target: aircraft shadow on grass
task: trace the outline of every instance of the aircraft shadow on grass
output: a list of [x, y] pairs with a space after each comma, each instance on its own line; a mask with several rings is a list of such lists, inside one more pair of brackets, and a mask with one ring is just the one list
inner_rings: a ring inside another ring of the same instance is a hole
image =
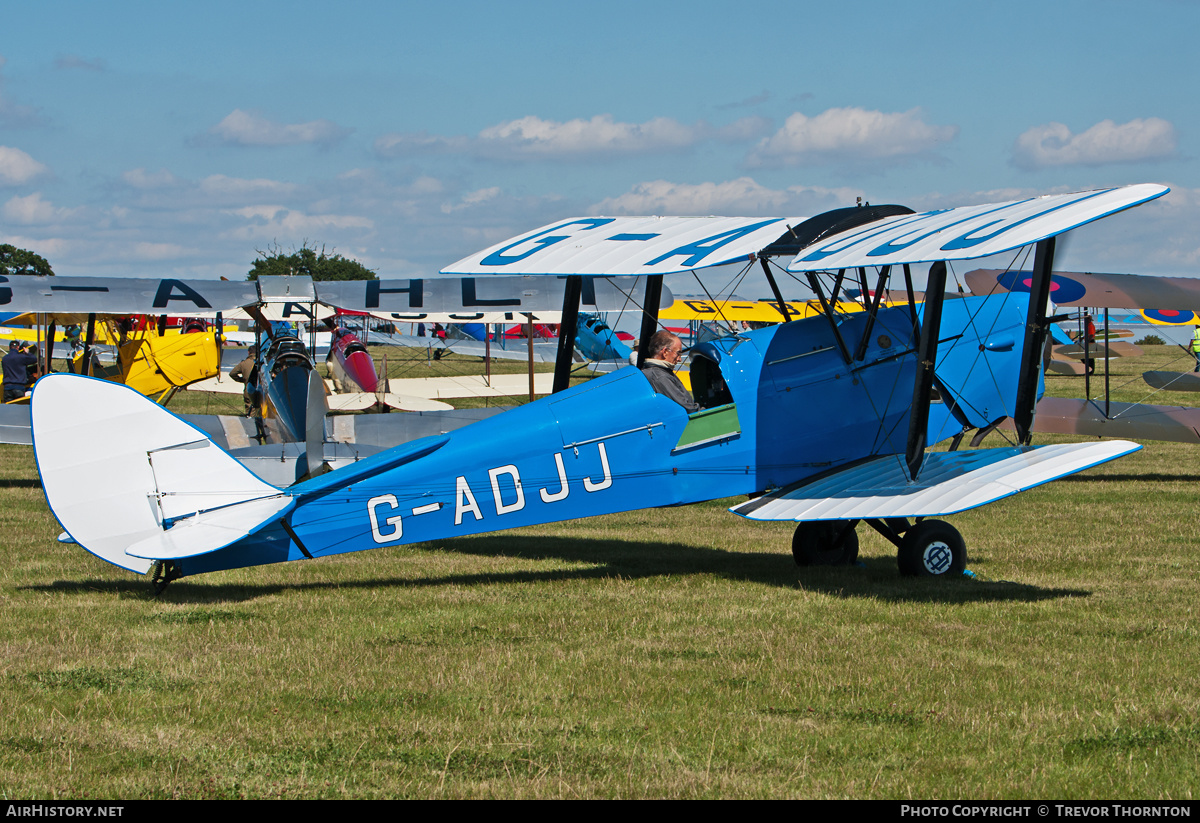
[[15, 488], [34, 488], [41, 489], [42, 487], [40, 480], [33, 478], [4, 478], [0, 480], [0, 489]]
[[[541, 561], [553, 560], [589, 564], [586, 568], [530, 570], [454, 574], [412, 578], [372, 578], [355, 581], [325, 581], [294, 583], [208, 585], [183, 581], [171, 587], [168, 603], [216, 604], [248, 601], [280, 592], [331, 589], [409, 589], [496, 584], [523, 585], [576, 580], [641, 579], [713, 575], [731, 581], [802, 589], [839, 597], [868, 597], [893, 602], [1035, 602], [1066, 597], [1086, 597], [1092, 593], [1086, 590], [1041, 587], [1010, 581], [964, 581], [964, 586], [913, 586], [911, 581], [901, 584], [896, 581], [894, 557], [868, 557], [857, 567], [796, 567], [785, 554], [747, 553], [678, 544], [586, 538], [501, 535], [452, 540], [426, 550], [470, 556]], [[30, 591], [132, 594], [150, 597], [144, 586], [135, 581], [94, 579], [85, 581], [57, 581], [51, 585], [21, 587]]]

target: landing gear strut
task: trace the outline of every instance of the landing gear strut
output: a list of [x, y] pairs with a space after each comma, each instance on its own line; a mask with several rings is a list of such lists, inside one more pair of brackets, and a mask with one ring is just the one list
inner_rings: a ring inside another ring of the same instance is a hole
[[858, 521], [809, 521], [798, 523], [793, 537], [792, 550], [795, 563], [800, 566], [822, 566], [853, 565], [858, 558], [859, 543], [855, 527]]
[[170, 582], [182, 576], [180, 569], [173, 560], [160, 560], [155, 562], [151, 572], [151, 583], [154, 595], [158, 596], [164, 591]]
[[[911, 525], [906, 518], [870, 519], [864, 521], [896, 546], [899, 571], [902, 576], [946, 578], [960, 576], [966, 570], [967, 554], [964, 540], [956, 528], [941, 519], [919, 520]], [[859, 520], [845, 521], [810, 521], [798, 523], [793, 537], [792, 552], [798, 566], [854, 565], [858, 557], [859, 543], [855, 529]]]
[[898, 569], [903, 576], [935, 577], [945, 578], [961, 575], [965, 570], [967, 562], [965, 543], [959, 531], [947, 522], [935, 519], [918, 521], [910, 526], [906, 518], [893, 518], [884, 520], [873, 519], [865, 522], [898, 547]]

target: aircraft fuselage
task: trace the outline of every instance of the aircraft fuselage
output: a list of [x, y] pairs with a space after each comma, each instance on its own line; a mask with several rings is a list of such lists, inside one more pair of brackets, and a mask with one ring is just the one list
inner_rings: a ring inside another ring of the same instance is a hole
[[[631, 510], [685, 504], [779, 488], [870, 455], [904, 453], [916, 370], [914, 322], [908, 307], [880, 310], [861, 360], [853, 357], [866, 325], [865, 312], [841, 317], [838, 327], [852, 355], [847, 363], [825, 316], [796, 321], [702, 344], [693, 349], [692, 384], [703, 410], [692, 414], [653, 389], [643, 373], [629, 367], [447, 434], [416, 441], [359, 462], [347, 476], [338, 471], [290, 488], [298, 503], [286, 520], [291, 531], [275, 523], [222, 550], [181, 561], [184, 574], [426, 541]], [[1016, 352], [988, 342], [1022, 327], [1025, 303], [1018, 299], [1008, 309], [984, 310], [977, 299], [947, 301], [943, 317], [939, 363], [970, 358], [971, 369], [991, 368], [998, 377], [991, 384], [1015, 383]]]

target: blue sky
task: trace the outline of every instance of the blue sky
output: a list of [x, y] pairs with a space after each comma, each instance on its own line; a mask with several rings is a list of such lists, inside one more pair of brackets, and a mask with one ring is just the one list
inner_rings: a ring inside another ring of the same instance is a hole
[[384, 277], [426, 276], [473, 251], [556, 219], [585, 214], [809, 215], [864, 199], [924, 209], [1139, 182], [1160, 182], [1173, 188], [1167, 198], [1074, 233], [1058, 267], [1184, 276], [1200, 272], [1200, 113], [1194, 40], [1200, 29], [1200, 3], [1183, 0], [1131, 2], [859, 2], [855, 4], [744, 2], [638, 3], [311, 2], [47, 3], [6, 4], [0, 48], [0, 240], [40, 252], [60, 274], [244, 278], [258, 249], [319, 245], [361, 260]]

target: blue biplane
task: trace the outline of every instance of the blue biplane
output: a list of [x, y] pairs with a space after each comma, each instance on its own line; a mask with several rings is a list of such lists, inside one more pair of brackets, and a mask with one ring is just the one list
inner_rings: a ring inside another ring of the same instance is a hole
[[[282, 490], [259, 479], [189, 424], [120, 385], [60, 374], [39, 381], [33, 395], [33, 437], [46, 497], [70, 539], [111, 563], [152, 576], [157, 588], [185, 575], [433, 540], [642, 508], [680, 505], [736, 495], [754, 496], [731, 511], [749, 519], [795, 521], [793, 553], [799, 563], [846, 563], [857, 557], [856, 525], [866, 523], [897, 545], [900, 572], [933, 577], [964, 570], [966, 547], [957, 530], [937, 517], [970, 509], [1135, 451], [1138, 444], [1116, 441], [1032, 447], [1029, 435], [1039, 393], [1055, 235], [1166, 194], [1164, 186], [1142, 185], [916, 214], [902, 207], [850, 207], [813, 218], [584, 218], [556, 223], [460, 261], [445, 273], [544, 275], [566, 278], [555, 395], [445, 434], [424, 437]], [[657, 289], [665, 275], [735, 262], [760, 267], [787, 317], [775, 275], [783, 272], [806, 281], [825, 309], [822, 315], [700, 344], [691, 353], [692, 394], [702, 409], [691, 413], [655, 389], [638, 369], [624, 369], [566, 389], [583, 278], [627, 275], [647, 278], [641, 357], [656, 324]], [[1036, 245], [1030, 293], [943, 301], [948, 260], [982, 257]], [[912, 295], [911, 264], [931, 263], [924, 302], [883, 308], [879, 297], [895, 269]], [[957, 450], [966, 431], [987, 432], [1008, 417], [1016, 426], [1017, 446]], [[837, 314], [839, 293], [851, 285], [875, 296], [864, 312]], [[121, 486], [80, 487], [75, 478], [92, 465], [124, 480]], [[926, 452], [928, 444], [953, 434], [951, 451]]]

